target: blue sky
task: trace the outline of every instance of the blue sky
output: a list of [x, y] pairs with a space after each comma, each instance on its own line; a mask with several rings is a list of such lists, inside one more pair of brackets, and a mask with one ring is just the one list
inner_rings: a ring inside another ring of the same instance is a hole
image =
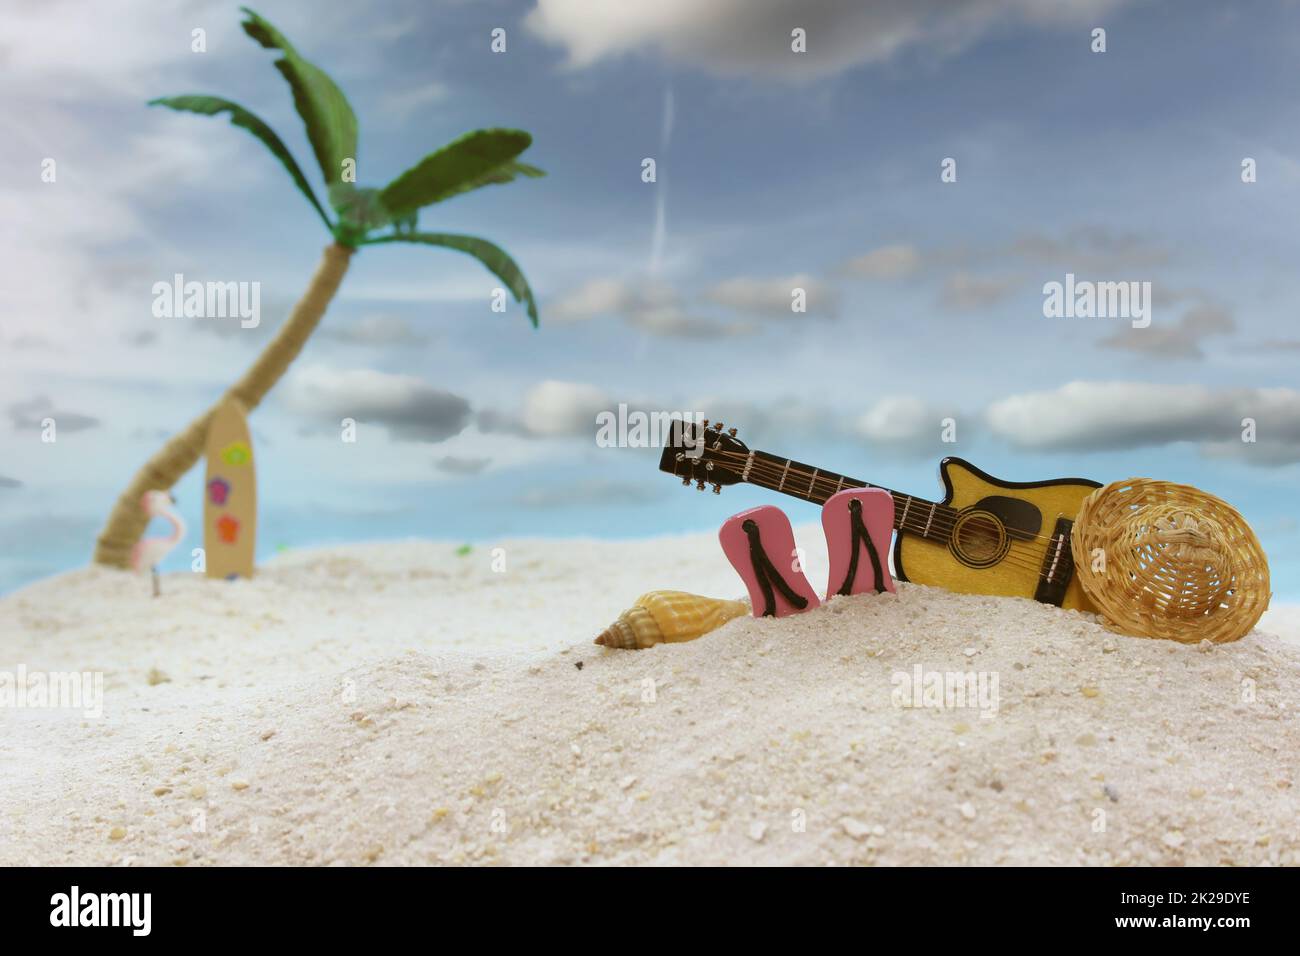
[[[652, 5], [576, 1], [310, 4], [271, 1], [256, 7], [342, 85], [360, 118], [359, 180], [380, 186], [437, 146], [474, 127], [519, 126], [535, 136], [526, 158], [549, 176], [481, 190], [423, 211], [423, 228], [476, 233], [503, 244], [523, 267], [541, 303], [541, 329], [532, 331], [518, 306], [492, 313], [493, 278], [471, 259], [438, 249], [363, 248], [315, 339], [252, 420], [260, 463], [261, 549], [412, 535], [479, 542], [510, 535], [640, 535], [708, 527], [770, 496], [754, 488], [699, 496], [656, 472], [654, 450], [596, 448], [594, 414], [621, 401], [724, 418], [754, 445], [919, 495], [937, 495], [936, 460], [953, 453], [1014, 481], [1074, 474], [1107, 481], [1141, 474], [1199, 485], [1234, 502], [1262, 535], [1279, 597], [1300, 599], [1300, 536], [1290, 493], [1300, 477], [1300, 274], [1300, 106], [1293, 94], [1300, 57], [1300, 12], [1294, 3], [1257, 3], [1247, 15], [1211, 3], [979, 0], [966, 4], [663, 0]], [[270, 54], [243, 36], [235, 4], [51, 3], [0, 13], [6, 83], [0, 93], [0, 234], [6, 266], [0, 301], [0, 590], [84, 563], [110, 504], [144, 458], [210, 403], [253, 360], [306, 284], [328, 236], [279, 166], [252, 137], [224, 122], [145, 108], [155, 95], [208, 91], [240, 101], [278, 129], [323, 196], [300, 123]], [[1152, 326], [1135, 330], [1123, 319], [1044, 319], [1042, 285], [1071, 273], [1095, 280], [1152, 282]], [[260, 282], [263, 323], [154, 318], [151, 285], [180, 271], [189, 279]], [[176, 489], [196, 547], [201, 515], [198, 469]], [[438, 441], [449, 396], [470, 404], [467, 427]], [[340, 442], [338, 420], [359, 408], [358, 443]], [[48, 414], [60, 423], [57, 442], [42, 444], [36, 423]], [[809, 291], [808, 314], [789, 312], [792, 287]], [[784, 499], [793, 520], [815, 520], [813, 508]], [[1257, 419], [1258, 441], [1240, 441], [1242, 417]], [[807, 30], [807, 53], [790, 52], [792, 28]], [[939, 441], [945, 416], [956, 418], [958, 442]], [[939, 181], [944, 157], [957, 160], [957, 182]], [[656, 159], [658, 182], [641, 182], [643, 158]], [[507, 52], [490, 52], [492, 29], [506, 30]], [[1258, 182], [1241, 182], [1244, 157], [1257, 161]], [[1090, 51], [1093, 28], [1106, 29], [1107, 52]], [[57, 160], [57, 182], [41, 182], [43, 159]], [[195, 27], [207, 31], [207, 52], [190, 51]], [[423, 433], [393, 426], [428, 412]]]

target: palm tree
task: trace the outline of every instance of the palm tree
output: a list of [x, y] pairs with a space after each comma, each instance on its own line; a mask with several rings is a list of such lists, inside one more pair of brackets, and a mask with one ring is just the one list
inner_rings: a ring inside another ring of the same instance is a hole
[[211, 416], [223, 402], [232, 398], [249, 411], [256, 407], [290, 366], [318, 324], [345, 275], [351, 257], [359, 246], [396, 242], [417, 243], [453, 249], [475, 257], [502, 282], [525, 307], [534, 328], [538, 325], [534, 296], [519, 267], [503, 249], [475, 236], [417, 231], [418, 209], [481, 187], [545, 174], [516, 159], [531, 143], [531, 135], [521, 130], [493, 128], [473, 131], [428, 155], [380, 190], [355, 186], [357, 119], [342, 91], [326, 73], [303, 58], [277, 29], [253, 11], [242, 7], [244, 31], [263, 47], [281, 52], [274, 64], [288, 83], [327, 187], [328, 200], [337, 217], [332, 221], [303, 172], [278, 135], [256, 115], [229, 100], [209, 95], [187, 95], [154, 99], [150, 104], [210, 116], [229, 114], [231, 123], [250, 132], [278, 158], [333, 237], [307, 289], [264, 352], [219, 401], [170, 439], [138, 472], [117, 501], [97, 541], [94, 559], [99, 564], [127, 567], [131, 549], [146, 528], [147, 518], [138, 504], [145, 491], [170, 489], [201, 457]]

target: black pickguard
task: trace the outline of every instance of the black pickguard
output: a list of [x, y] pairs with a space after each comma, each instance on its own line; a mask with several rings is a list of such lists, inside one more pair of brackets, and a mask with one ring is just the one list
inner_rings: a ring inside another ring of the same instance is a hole
[[998, 517], [1006, 528], [1009, 536], [1018, 540], [1031, 540], [1041, 531], [1043, 519], [1041, 511], [1030, 502], [1004, 496], [993, 495], [984, 498], [975, 504], [973, 509], [986, 511]]
[[[1064, 478], [1033, 482], [1015, 482], [998, 479], [961, 458], [947, 457], [940, 461], [940, 476], [945, 489], [944, 504], [951, 504], [954, 489], [946, 471], [950, 465], [963, 468], [988, 483], [1005, 488], [1009, 491], [1063, 484], [1074, 484], [1101, 488], [1100, 482], [1081, 478]], [[1010, 536], [1020, 538], [1024, 535], [1042, 533], [1042, 516], [1038, 507], [1006, 496], [987, 496], [980, 504], [992, 500], [1004, 510], [989, 508], [1007, 524]], [[893, 558], [896, 580], [909, 581], [902, 558], [902, 549], [905, 533], [900, 532], [894, 539]], [[1059, 605], [1064, 595], [1065, 587], [1054, 581], [1052, 586], [1036, 595], [1039, 600]], [[1028, 515], [1033, 512], [1033, 519]]]

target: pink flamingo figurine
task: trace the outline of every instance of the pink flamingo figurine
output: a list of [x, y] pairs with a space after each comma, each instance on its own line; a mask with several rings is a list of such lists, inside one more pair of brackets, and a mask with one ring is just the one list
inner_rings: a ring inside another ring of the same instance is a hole
[[167, 492], [152, 489], [142, 496], [141, 505], [143, 510], [150, 518], [162, 517], [172, 524], [172, 532], [168, 537], [142, 539], [136, 543], [132, 551], [131, 563], [134, 570], [139, 571], [149, 568], [152, 572], [153, 596], [160, 596], [158, 565], [182, 539], [186, 529], [181, 517], [169, 506], [175, 503], [175, 498]]

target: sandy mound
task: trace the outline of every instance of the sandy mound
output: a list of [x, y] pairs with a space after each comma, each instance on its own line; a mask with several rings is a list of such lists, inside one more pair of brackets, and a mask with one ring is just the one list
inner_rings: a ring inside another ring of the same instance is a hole
[[[67, 574], [0, 601], [0, 668], [103, 670], [106, 715], [97, 721], [68, 710], [0, 710], [0, 863], [881, 863], [1219, 864], [1300, 863], [1294, 754], [1300, 751], [1300, 648], [1258, 631], [1237, 644], [1206, 649], [1113, 636], [1084, 616], [1025, 601], [963, 596], [903, 585], [898, 596], [839, 598], [820, 610], [783, 621], [740, 619], [698, 642], [638, 652], [607, 651], [586, 642], [642, 589], [663, 585], [734, 597], [738, 585], [709, 534], [657, 541], [507, 544], [508, 572], [493, 573], [488, 548], [460, 557], [445, 543], [346, 548], [282, 556], [254, 581], [231, 584], [170, 575], [157, 602], [141, 579], [98, 569]], [[996, 715], [987, 707], [899, 707], [896, 675], [965, 671], [998, 681]]]

